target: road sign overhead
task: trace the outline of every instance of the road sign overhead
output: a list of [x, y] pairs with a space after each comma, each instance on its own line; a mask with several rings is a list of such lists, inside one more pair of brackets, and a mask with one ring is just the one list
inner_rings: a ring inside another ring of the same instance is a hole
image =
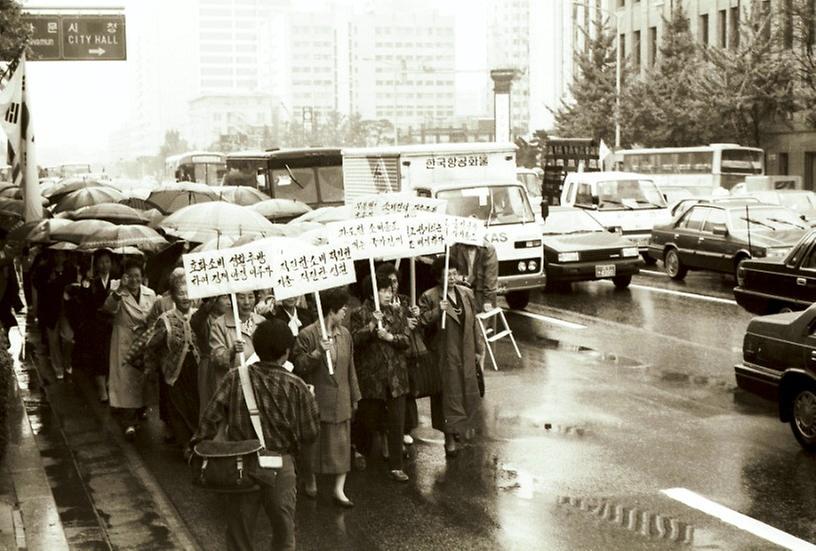
[[32, 39], [29, 43], [33, 60], [126, 60], [126, 50], [125, 16], [121, 14], [99, 15], [83, 15], [71, 13], [66, 15], [38, 15], [26, 14], [24, 17], [32, 27]]

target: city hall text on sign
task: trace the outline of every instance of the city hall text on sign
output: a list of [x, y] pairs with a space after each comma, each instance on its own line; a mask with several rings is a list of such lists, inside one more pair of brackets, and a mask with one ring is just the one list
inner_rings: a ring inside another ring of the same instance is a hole
[[30, 25], [32, 37], [29, 43], [32, 51], [31, 60], [126, 60], [126, 50], [125, 16], [121, 14], [99, 15], [84, 15], [71, 13], [63, 15], [51, 15], [29, 14], [24, 15], [24, 20]]

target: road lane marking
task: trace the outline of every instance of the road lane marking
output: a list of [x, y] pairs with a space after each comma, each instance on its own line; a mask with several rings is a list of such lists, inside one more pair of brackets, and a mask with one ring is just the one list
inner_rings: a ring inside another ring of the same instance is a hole
[[725, 304], [737, 306], [737, 302], [734, 300], [717, 297], [668, 289], [657, 288], [653, 287], [635, 284], [631, 284], [629, 287], [631, 288], [672, 295], [688, 298], [696, 299]]
[[530, 318], [570, 329], [586, 329], [587, 326], [551, 317], [526, 311], [512, 310], [510, 312], [521, 316]]
[[684, 488], [672, 488], [660, 491], [665, 495], [690, 507], [696, 509], [767, 541], [791, 550], [809, 550], [816, 551], [816, 546], [808, 542], [747, 516], [737, 512]]
[[654, 275], [663, 277], [667, 277], [669, 276], [665, 272], [661, 272], [641, 269], [638, 273], [645, 274]]

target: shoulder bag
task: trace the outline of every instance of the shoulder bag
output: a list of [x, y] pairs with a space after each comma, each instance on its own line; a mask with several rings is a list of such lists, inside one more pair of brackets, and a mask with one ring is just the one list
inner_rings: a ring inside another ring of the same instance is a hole
[[281, 455], [265, 452], [265, 442], [256, 401], [247, 366], [243, 364], [238, 367], [243, 397], [250, 414], [250, 419], [257, 438], [243, 441], [230, 441], [220, 436], [224, 433], [219, 429], [219, 436], [212, 440], [205, 440], [195, 444], [190, 460], [194, 485], [220, 493], [239, 493], [255, 491], [260, 488], [249, 474], [263, 468], [278, 469], [282, 464]]

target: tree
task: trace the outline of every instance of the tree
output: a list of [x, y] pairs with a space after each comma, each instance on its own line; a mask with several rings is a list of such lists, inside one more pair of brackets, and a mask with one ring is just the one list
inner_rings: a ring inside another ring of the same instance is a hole
[[19, 57], [25, 48], [30, 35], [30, 30], [27, 25], [23, 22], [21, 15], [21, 5], [15, 0], [0, 0], [0, 61], [11, 61]]
[[774, 122], [787, 121], [797, 108], [795, 89], [796, 82], [791, 69], [794, 64], [793, 55], [784, 46], [784, 29], [773, 25], [770, 13], [764, 13], [758, 3], [752, 3], [747, 20], [741, 23], [739, 46], [729, 49], [710, 47], [703, 51], [707, 66], [700, 79], [701, 95], [708, 102], [711, 141], [734, 141], [744, 145], [760, 146], [763, 129]]
[[816, 5], [813, 0], [794, 0], [791, 7], [793, 19], [794, 47], [792, 53], [796, 75], [796, 91], [803, 116], [806, 123], [811, 127], [816, 127]]
[[702, 66], [700, 57], [690, 29], [690, 24], [681, 2], [676, 2], [669, 19], [664, 19], [663, 33], [656, 65], [645, 77], [637, 79], [628, 86], [622, 103], [623, 119], [626, 120], [630, 141], [650, 147], [672, 147], [705, 144], [708, 124], [702, 115], [705, 111], [705, 100], [699, 96], [698, 82]]
[[570, 87], [571, 101], [564, 101], [555, 115], [555, 123], [557, 131], [560, 135], [571, 137], [587, 137], [604, 140], [613, 144], [615, 131], [616, 87], [616, 70], [617, 54], [614, 33], [605, 22], [598, 21], [596, 26], [600, 30], [594, 38], [590, 33], [584, 32], [589, 47], [578, 55], [576, 75]]
[[171, 129], [171, 130], [166, 131], [164, 144], [160, 147], [159, 156], [163, 164], [167, 157], [187, 151], [190, 149], [188, 144], [184, 138], [182, 138], [178, 130]]

